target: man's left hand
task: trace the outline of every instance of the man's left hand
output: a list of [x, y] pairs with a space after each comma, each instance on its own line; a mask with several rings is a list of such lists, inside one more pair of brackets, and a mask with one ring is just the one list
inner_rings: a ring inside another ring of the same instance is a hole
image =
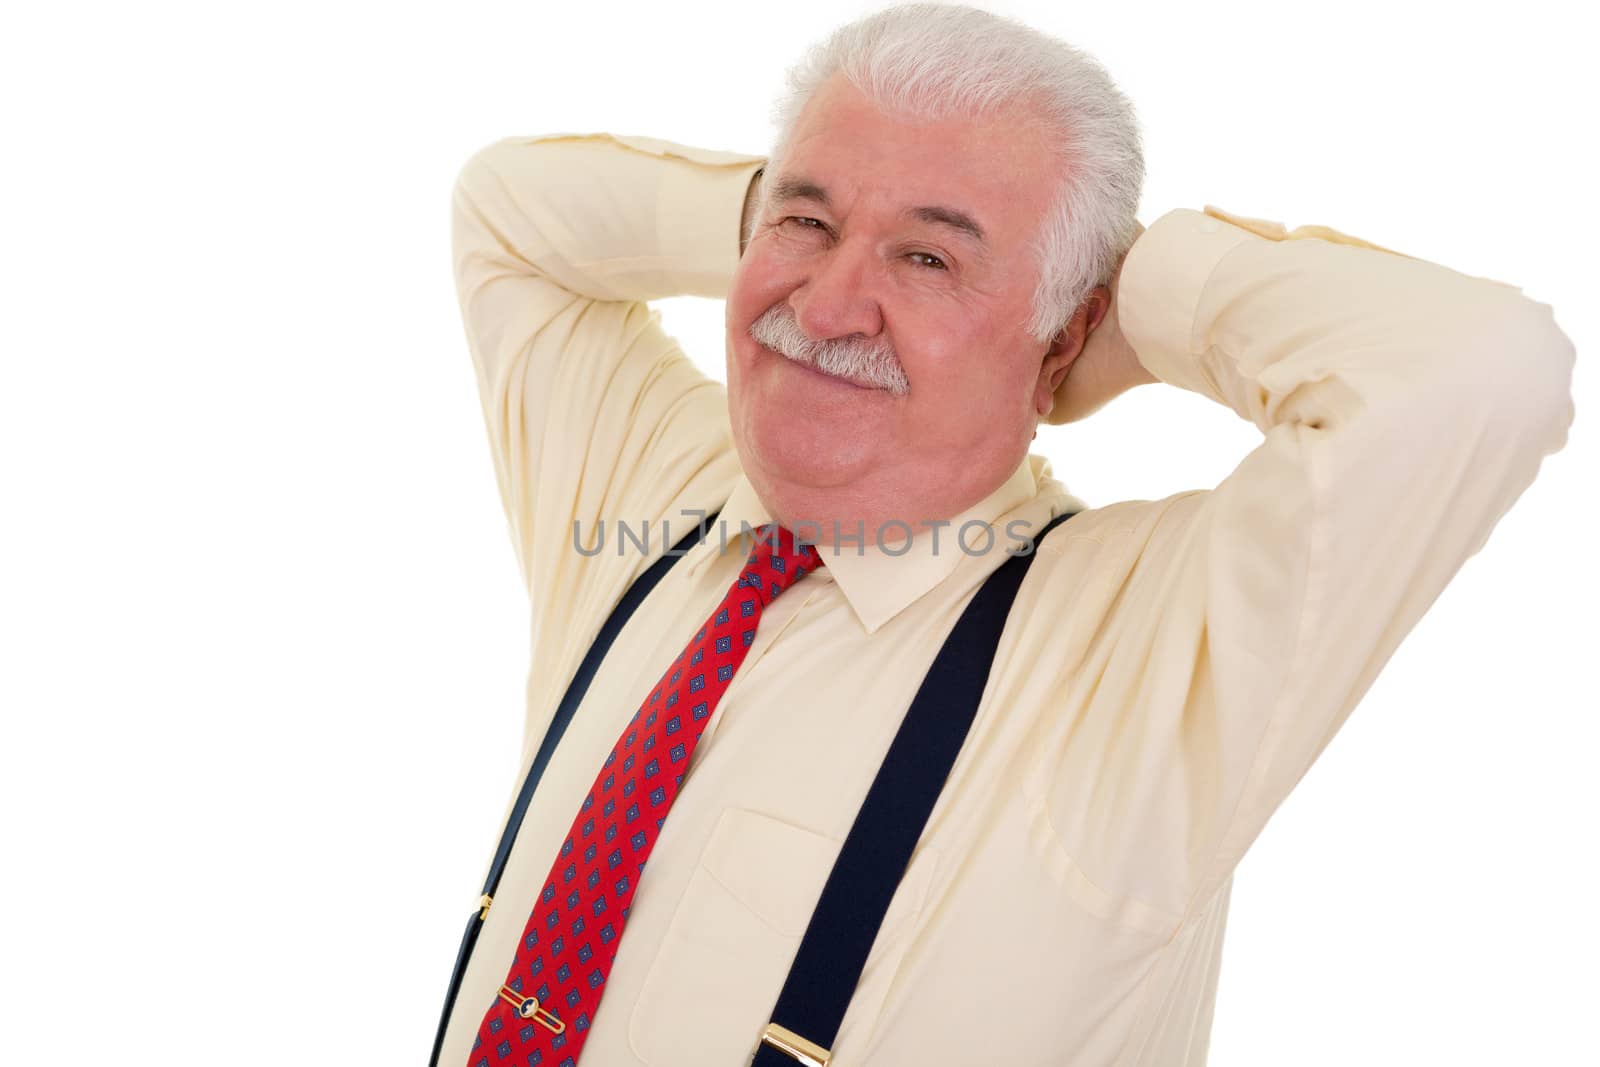
[[[1116, 396], [1138, 385], [1160, 381], [1144, 367], [1122, 333], [1117, 314], [1117, 297], [1122, 269], [1127, 257], [1126, 253], [1114, 272], [1108, 289], [1103, 286], [1093, 292], [1101, 295], [1099, 303], [1090, 305], [1088, 334], [1082, 350], [1069, 367], [1066, 378], [1057, 392], [1049, 421], [1056, 424], [1075, 421], [1095, 412]], [[1136, 222], [1135, 243], [1145, 228]]]

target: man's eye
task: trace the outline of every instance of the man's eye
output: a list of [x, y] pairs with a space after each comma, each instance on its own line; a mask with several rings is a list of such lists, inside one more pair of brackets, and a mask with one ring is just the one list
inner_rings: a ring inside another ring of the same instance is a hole
[[783, 221], [796, 223], [806, 228], [811, 228], [825, 230], [826, 226], [821, 222], [815, 218], [790, 216]]
[[908, 255], [914, 259], [921, 256], [921, 261], [931, 269], [942, 270], [948, 270], [947, 266], [939, 257], [929, 253], [923, 252], [913, 252]]

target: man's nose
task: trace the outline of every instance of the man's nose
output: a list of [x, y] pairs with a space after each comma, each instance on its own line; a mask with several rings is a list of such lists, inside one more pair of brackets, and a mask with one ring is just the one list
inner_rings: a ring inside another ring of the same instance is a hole
[[807, 335], [819, 341], [857, 334], [874, 338], [883, 328], [882, 316], [875, 289], [873, 252], [866, 245], [853, 246], [842, 242], [819, 257], [807, 279], [791, 296], [791, 304], [798, 324]]

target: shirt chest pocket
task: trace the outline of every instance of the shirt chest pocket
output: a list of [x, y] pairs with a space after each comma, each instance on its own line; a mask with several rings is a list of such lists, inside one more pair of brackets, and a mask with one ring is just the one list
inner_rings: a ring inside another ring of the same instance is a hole
[[[724, 810], [677, 906], [659, 950], [641, 986], [629, 1023], [629, 1040], [636, 1055], [652, 1067], [744, 1067], [767, 1021], [840, 847], [841, 842], [746, 808]], [[916, 853], [886, 913], [845, 1024], [864, 1011], [869, 1027], [904, 947], [912, 920], [920, 913], [936, 855], [924, 847]]]

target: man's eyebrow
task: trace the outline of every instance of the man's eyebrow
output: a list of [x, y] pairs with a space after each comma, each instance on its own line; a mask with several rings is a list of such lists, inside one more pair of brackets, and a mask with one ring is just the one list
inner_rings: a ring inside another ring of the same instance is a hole
[[[908, 208], [903, 214], [921, 221], [946, 226], [974, 239], [980, 247], [987, 248], [986, 236], [980, 224], [968, 213], [956, 208], [936, 205]], [[771, 201], [776, 204], [793, 199], [808, 199], [825, 206], [831, 206], [827, 191], [813, 180], [800, 176], [786, 176], [779, 179], [772, 188]]]
[[777, 181], [772, 190], [771, 196], [772, 202], [777, 203], [792, 199], [808, 199], [813, 200], [825, 206], [829, 206], [829, 198], [826, 190], [813, 181], [802, 177], [785, 176]]
[[958, 209], [941, 206], [920, 206], [909, 209], [906, 214], [925, 222], [940, 224], [966, 234], [975, 240], [981, 246], [986, 246], [986, 238], [982, 227], [968, 214]]

